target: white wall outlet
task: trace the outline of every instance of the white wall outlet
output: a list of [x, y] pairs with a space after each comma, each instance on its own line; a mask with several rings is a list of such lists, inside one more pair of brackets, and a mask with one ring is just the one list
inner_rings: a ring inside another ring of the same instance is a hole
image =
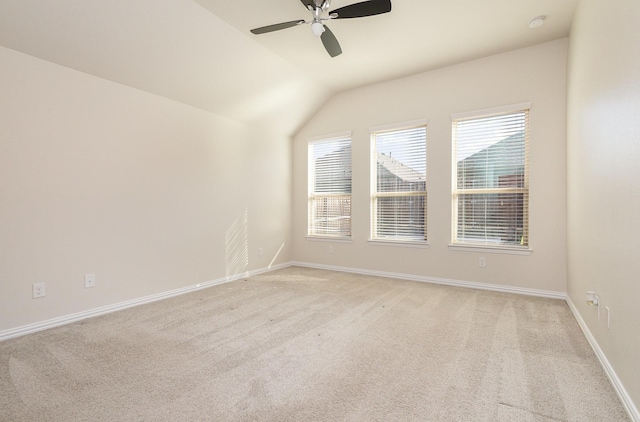
[[334, 252], [334, 248], [331, 244], [329, 247], [329, 254], [333, 254]]
[[478, 263], [479, 267], [484, 268], [486, 267], [486, 258], [484, 257], [479, 257], [479, 261]]
[[264, 255], [264, 251], [263, 248], [259, 248], [258, 250], [258, 254], [259, 256], [263, 256]]
[[90, 288], [95, 287], [96, 282], [96, 278], [95, 274], [89, 274], [85, 275], [85, 288]]
[[33, 298], [37, 298], [44, 297], [46, 294], [46, 287], [44, 282], [40, 282], [42, 283], [34, 283], [33, 286]]

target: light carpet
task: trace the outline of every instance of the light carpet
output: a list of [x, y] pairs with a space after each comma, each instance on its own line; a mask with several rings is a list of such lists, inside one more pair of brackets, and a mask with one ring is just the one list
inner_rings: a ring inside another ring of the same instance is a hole
[[628, 417], [565, 301], [296, 267], [288, 268], [6, 341], [0, 343], [0, 421], [463, 421], [629, 421]]

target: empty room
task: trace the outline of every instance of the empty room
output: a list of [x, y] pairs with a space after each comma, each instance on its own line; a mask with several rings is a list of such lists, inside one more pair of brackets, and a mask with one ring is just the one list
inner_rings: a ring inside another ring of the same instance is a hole
[[636, 223], [640, 195], [640, 1], [636, 0], [231, 0], [0, 0], [0, 421], [640, 421], [640, 305], [640, 223]]

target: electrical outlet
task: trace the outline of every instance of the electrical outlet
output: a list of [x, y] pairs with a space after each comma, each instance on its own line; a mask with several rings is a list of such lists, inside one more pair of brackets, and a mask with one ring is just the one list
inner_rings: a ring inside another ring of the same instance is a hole
[[42, 283], [34, 283], [33, 286], [33, 298], [37, 298], [44, 297], [46, 294], [46, 287], [44, 282], [40, 282]]
[[479, 257], [479, 267], [484, 268], [486, 267], [486, 258], [484, 257]]
[[329, 254], [333, 254], [334, 253], [334, 249], [332, 245], [330, 245], [329, 248]]
[[258, 254], [259, 256], [263, 256], [264, 252], [263, 248], [259, 248], [258, 250]]
[[85, 288], [90, 288], [95, 287], [96, 282], [96, 278], [95, 274], [89, 274], [85, 275]]

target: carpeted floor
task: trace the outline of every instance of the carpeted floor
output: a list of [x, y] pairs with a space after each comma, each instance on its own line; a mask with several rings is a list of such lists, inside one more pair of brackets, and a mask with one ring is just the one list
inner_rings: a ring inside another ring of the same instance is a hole
[[284, 269], [0, 343], [0, 421], [464, 421], [628, 421], [626, 414], [569, 309], [563, 301], [295, 267]]

